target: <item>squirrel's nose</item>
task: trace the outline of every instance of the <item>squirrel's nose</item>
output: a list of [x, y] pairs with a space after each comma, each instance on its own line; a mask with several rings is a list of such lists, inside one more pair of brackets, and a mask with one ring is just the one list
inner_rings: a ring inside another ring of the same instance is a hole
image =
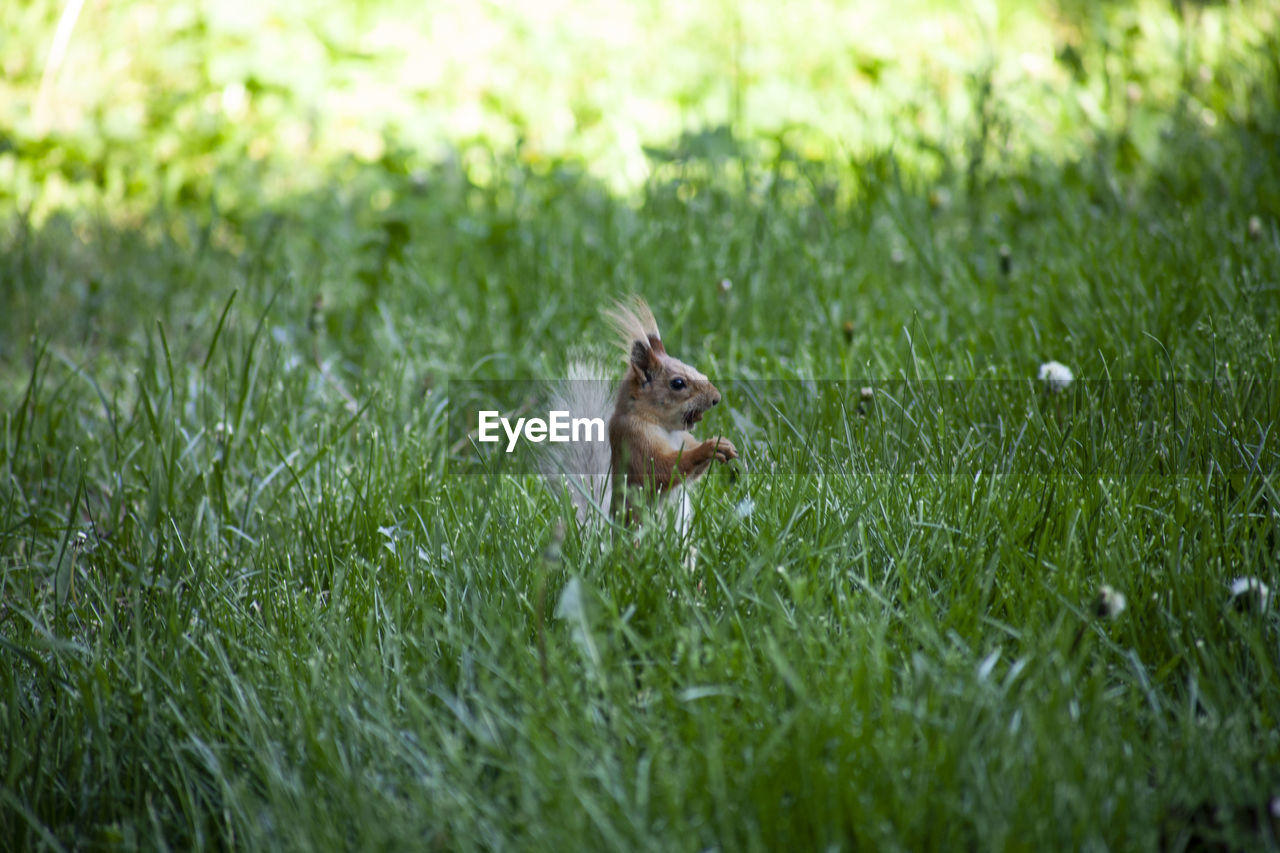
[[718, 394], [712, 398], [711, 403], [712, 406], [717, 406], [720, 401], [720, 397]]

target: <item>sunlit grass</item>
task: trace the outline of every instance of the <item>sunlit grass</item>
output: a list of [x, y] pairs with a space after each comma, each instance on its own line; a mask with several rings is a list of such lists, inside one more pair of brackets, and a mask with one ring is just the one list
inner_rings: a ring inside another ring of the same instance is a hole
[[[9, 145], [0, 148], [0, 197], [38, 212], [105, 199], [116, 208], [140, 196], [185, 199], [213, 194], [225, 206], [317, 186], [337, 158], [375, 162], [408, 149], [417, 163], [458, 155], [473, 181], [492, 180], [486, 151], [502, 150], [539, 171], [573, 160], [616, 190], [635, 191], [651, 173], [646, 147], [662, 147], [684, 132], [723, 126], [775, 153], [780, 143], [809, 158], [844, 158], [892, 148], [900, 168], [933, 177], [972, 158], [1021, 167], [1034, 152], [1073, 157], [1087, 150], [1097, 134], [1122, 132], [1134, 158], [1153, 160], [1169, 111], [1186, 100], [1206, 125], [1237, 118], [1248, 107], [1249, 91], [1202, 75], [1245, 75], [1278, 12], [1275, 3], [1204, 5], [991, 2], [967, 7], [927, 2], [851, 4], [822, 1], [784, 4], [690, 3], [373, 4], [250, 2], [161, 6], [141, 3], [77, 4], [47, 1], [7, 5], [0, 22], [14, 37], [0, 43], [0, 97]], [[61, 43], [55, 26], [65, 17], [75, 23]], [[980, 126], [984, 151], [972, 148], [972, 131]]]

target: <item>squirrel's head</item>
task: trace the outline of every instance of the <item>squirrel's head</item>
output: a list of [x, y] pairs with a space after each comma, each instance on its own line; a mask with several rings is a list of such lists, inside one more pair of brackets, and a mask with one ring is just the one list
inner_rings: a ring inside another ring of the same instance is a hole
[[718, 404], [721, 394], [705, 375], [666, 352], [651, 311], [643, 301], [637, 298], [627, 303], [620, 302], [608, 315], [621, 335], [628, 354], [628, 369], [623, 381], [622, 395], [644, 419], [661, 425], [671, 431], [691, 429], [708, 409]]

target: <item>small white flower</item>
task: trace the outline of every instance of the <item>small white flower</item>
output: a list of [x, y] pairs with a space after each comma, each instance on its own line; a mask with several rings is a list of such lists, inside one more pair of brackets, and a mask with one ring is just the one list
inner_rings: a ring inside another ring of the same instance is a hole
[[1108, 585], [1104, 585], [1100, 588], [1095, 604], [1095, 611], [1100, 618], [1107, 619], [1113, 619], [1117, 617], [1125, 610], [1127, 603], [1125, 595]]
[[726, 278], [721, 278], [718, 283], [718, 287], [722, 295], [727, 295], [731, 290], [733, 285], [730, 279]]
[[1059, 392], [1065, 390], [1074, 381], [1074, 376], [1070, 368], [1056, 361], [1049, 361], [1042, 364], [1039, 369], [1038, 378], [1050, 392]]
[[1271, 592], [1267, 585], [1257, 578], [1249, 577], [1241, 577], [1233, 580], [1229, 585], [1231, 601], [1238, 607], [1242, 608], [1256, 604], [1259, 609], [1266, 609], [1270, 601]]
[[738, 502], [735, 508], [735, 513], [738, 519], [744, 519], [751, 516], [755, 507], [755, 503], [753, 499], [747, 497]]

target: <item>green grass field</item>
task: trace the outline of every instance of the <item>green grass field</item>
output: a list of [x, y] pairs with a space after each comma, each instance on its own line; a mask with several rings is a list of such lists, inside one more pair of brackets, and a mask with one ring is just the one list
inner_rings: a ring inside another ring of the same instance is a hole
[[[1249, 577], [1280, 590], [1280, 33], [1276, 5], [1001, 4], [953, 19], [926, 3], [878, 42], [849, 17], [808, 47], [803, 32], [830, 9], [812, 2], [800, 23], [745, 5], [712, 62], [694, 51], [721, 11], [682, 18], [659, 2], [634, 13], [639, 39], [589, 49], [572, 2], [546, 27], [488, 10], [492, 53], [521, 48], [545, 77], [498, 73], [437, 98], [397, 89], [398, 67], [378, 52], [444, 26], [389, 3], [332, 7], [276, 3], [261, 21], [179, 10], [157, 22], [143, 4], [87, 5], [68, 50], [60, 106], [38, 122], [39, 86], [62, 4], [5, 9], [6, 106], [0, 108], [0, 844], [7, 849], [1274, 849], [1280, 846], [1280, 609], [1230, 582]], [[650, 299], [671, 351], [717, 380], [727, 397], [698, 429], [732, 436], [747, 466], [736, 479], [714, 470], [696, 492], [695, 569], [669, 530], [640, 539], [578, 528], [536, 477], [484, 472], [450, 428], [450, 384], [560, 376], [570, 347], [608, 337], [599, 309], [629, 291]], [[918, 49], [954, 48], [937, 66], [913, 63], [911, 22], [942, 22]], [[1071, 366], [1077, 383], [1051, 395], [1034, 378], [1049, 358]], [[110, 44], [146, 42], [129, 67], [110, 64]], [[561, 98], [580, 132], [546, 130]], [[395, 98], [439, 107], [405, 122]], [[1104, 586], [1128, 606], [1100, 613]]]

